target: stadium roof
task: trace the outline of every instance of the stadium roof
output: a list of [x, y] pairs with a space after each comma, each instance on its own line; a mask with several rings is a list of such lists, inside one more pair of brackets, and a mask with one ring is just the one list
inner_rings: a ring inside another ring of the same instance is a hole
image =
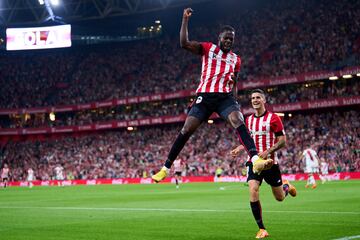
[[[174, 7], [184, 6], [196, 3], [211, 1], [213, 0], [58, 0], [58, 5], [52, 4], [54, 0], [0, 0], [0, 26], [12, 26], [28, 24], [42, 24], [49, 21], [54, 20], [49, 12], [49, 6], [51, 10], [56, 17], [55, 21], [62, 21], [68, 23], [76, 21], [95, 19], [102, 19], [117, 16], [124, 16], [161, 10]], [[48, 7], [43, 3], [41, 6], [40, 2], [49, 2]]]

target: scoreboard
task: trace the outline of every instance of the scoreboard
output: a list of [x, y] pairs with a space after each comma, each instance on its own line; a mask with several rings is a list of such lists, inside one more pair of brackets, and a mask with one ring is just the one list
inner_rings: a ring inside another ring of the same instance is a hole
[[71, 47], [71, 25], [62, 25], [58, 26], [41, 27], [27, 28], [6, 28], [6, 50], [22, 50], [41, 49], [58, 48]]

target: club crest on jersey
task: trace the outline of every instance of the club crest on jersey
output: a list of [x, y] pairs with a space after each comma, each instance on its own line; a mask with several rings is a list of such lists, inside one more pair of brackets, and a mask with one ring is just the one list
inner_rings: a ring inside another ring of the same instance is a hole
[[251, 131], [251, 135], [262, 136], [267, 134], [267, 131]]
[[199, 96], [196, 100], [196, 104], [198, 104], [202, 102], [203, 97], [201, 96]]
[[216, 53], [212, 53], [212, 57], [213, 59], [217, 59], [218, 55]]
[[218, 58], [221, 62], [222, 61], [228, 64], [234, 64], [235, 62], [235, 60], [233, 56], [232, 57], [228, 59], [226, 58], [222, 58], [217, 54], [213, 52], [212, 54], [212, 58], [217, 60]]

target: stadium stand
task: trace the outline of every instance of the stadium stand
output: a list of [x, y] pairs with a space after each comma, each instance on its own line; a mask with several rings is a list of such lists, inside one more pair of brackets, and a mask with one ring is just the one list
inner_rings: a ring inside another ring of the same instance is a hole
[[[24, 114], [21, 108], [40, 107], [57, 107], [63, 105], [89, 104], [100, 101], [160, 94], [196, 89], [201, 66], [197, 59], [178, 47], [178, 37], [170, 34], [155, 39], [117, 44], [81, 47], [40, 52], [0, 53], [0, 109], [13, 109], [20, 114], [0, 114], [0, 130], [48, 127], [76, 126], [116, 120], [125, 121], [166, 116], [178, 116], [185, 113], [193, 95], [189, 94], [171, 99], [121, 104], [106, 107], [92, 106], [87, 109], [56, 112], [56, 121], [48, 120], [48, 113]], [[225, 20], [217, 21], [216, 24], [231, 23], [236, 29], [237, 35], [235, 52], [239, 52], [242, 58], [241, 83], [259, 79], [300, 74], [307, 72], [324, 70], [335, 71], [360, 65], [359, 10], [360, 2], [344, 1], [332, 1], [331, 5], [323, 1], [283, 1], [267, 4], [258, 10], [231, 15]], [[31, 165], [38, 179], [47, 180], [53, 178], [53, 169], [56, 164], [64, 165], [66, 172], [79, 179], [140, 177], [151, 174], [160, 167], [180, 126], [176, 124], [165, 125], [149, 124], [153, 126], [135, 128], [134, 132], [122, 129], [56, 134], [33, 134], [26, 137], [1, 135], [0, 148], [0, 164], [8, 163], [12, 170], [12, 180], [24, 180], [25, 170]], [[319, 110], [288, 111], [293, 115], [286, 114], [284, 121], [289, 145], [279, 153], [283, 173], [303, 172], [298, 154], [310, 142], [316, 142], [319, 156], [329, 162], [331, 172], [350, 171], [360, 171], [360, 147], [359, 104], [355, 103], [342, 109], [332, 105]], [[219, 164], [223, 166], [226, 175], [241, 175], [246, 155], [234, 160], [227, 153], [238, 142], [230, 128], [216, 120], [215, 124], [200, 128], [179, 156], [187, 163], [187, 175], [192, 176], [212, 175]], [[299, 83], [278, 84], [266, 87], [268, 104], [293, 104], [311, 101], [336, 99], [342, 97], [350, 98], [360, 97], [359, 77], [329, 81], [327, 77]], [[190, 31], [191, 38], [201, 40], [212, 39], [216, 41], [216, 28], [199, 24]], [[248, 92], [253, 87], [244, 87], [239, 93], [239, 102], [243, 108], [249, 107]]]
[[[95, 132], [77, 135], [48, 136], [41, 140], [10, 142], [3, 148], [3, 161], [12, 165], [13, 180], [24, 180], [25, 169], [31, 166], [35, 171], [38, 179], [48, 180], [53, 178], [53, 169], [56, 164], [62, 163], [67, 173], [71, 172], [76, 179], [142, 177], [144, 170], [149, 175], [159, 168], [173, 140], [173, 137], [179, 129], [181, 125], [170, 125], [145, 128], [139, 128], [133, 131], [124, 130]], [[283, 173], [294, 173], [302, 171], [301, 159], [299, 155], [309, 142], [317, 143], [317, 150], [320, 158], [324, 158], [329, 163], [331, 172], [350, 171], [360, 171], [360, 158], [358, 146], [360, 146], [358, 112], [332, 110], [320, 114], [316, 113], [306, 114], [298, 113], [284, 120], [288, 141], [288, 146], [279, 152], [279, 160]], [[229, 152], [238, 142], [232, 129], [222, 122], [215, 124], [207, 124], [198, 130], [180, 154], [180, 158], [186, 161], [187, 176], [213, 175], [217, 166], [222, 164], [226, 175], [241, 175], [243, 166], [247, 156], [243, 154], [240, 158], [232, 159]], [[341, 122], [341, 129], [337, 126]]]
[[[197, 58], [179, 48], [178, 36], [166, 35], [161, 38], [139, 42], [61, 50], [44, 53], [1, 54], [0, 79], [2, 87], [0, 91], [0, 108], [34, 107], [93, 102], [92, 101], [150, 94], [196, 88], [201, 66]], [[230, 22], [235, 26], [237, 33], [234, 51], [240, 53], [243, 60], [241, 75], [243, 81], [266, 77], [287, 76], [317, 70], [340, 69], [344, 67], [360, 65], [360, 38], [357, 34], [360, 23], [354, 19], [360, 19], [359, 12], [347, 9], [357, 9], [359, 2], [335, 1], [326, 5], [324, 1], [306, 1], [279, 1], [275, 4], [267, 4], [258, 10], [240, 14], [236, 12], [225, 20], [217, 21], [217, 25]], [[216, 43], [217, 29], [202, 25], [191, 29], [190, 37], [199, 41], [211, 39]]]

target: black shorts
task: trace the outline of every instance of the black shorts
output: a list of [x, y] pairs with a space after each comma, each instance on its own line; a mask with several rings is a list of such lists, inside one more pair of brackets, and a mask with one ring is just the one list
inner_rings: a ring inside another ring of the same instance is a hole
[[3, 178], [2, 180], [3, 182], [8, 181], [8, 178]]
[[274, 187], [277, 187], [282, 185], [282, 181], [280, 169], [278, 164], [274, 164], [271, 168], [272, 169], [262, 171], [260, 174], [255, 174], [253, 171], [251, 162], [247, 162], [246, 164], [247, 168], [247, 182], [250, 180], [256, 180], [260, 182], [260, 186], [261, 184], [263, 179], [270, 185]]
[[176, 177], [177, 176], [181, 176], [182, 174], [182, 172], [175, 172]]
[[215, 112], [226, 121], [229, 114], [234, 111], [240, 111], [240, 106], [234, 97], [232, 93], [199, 93], [194, 101], [191, 105], [191, 108], [187, 116], [192, 116], [197, 118], [202, 122], [208, 120], [209, 117]]

